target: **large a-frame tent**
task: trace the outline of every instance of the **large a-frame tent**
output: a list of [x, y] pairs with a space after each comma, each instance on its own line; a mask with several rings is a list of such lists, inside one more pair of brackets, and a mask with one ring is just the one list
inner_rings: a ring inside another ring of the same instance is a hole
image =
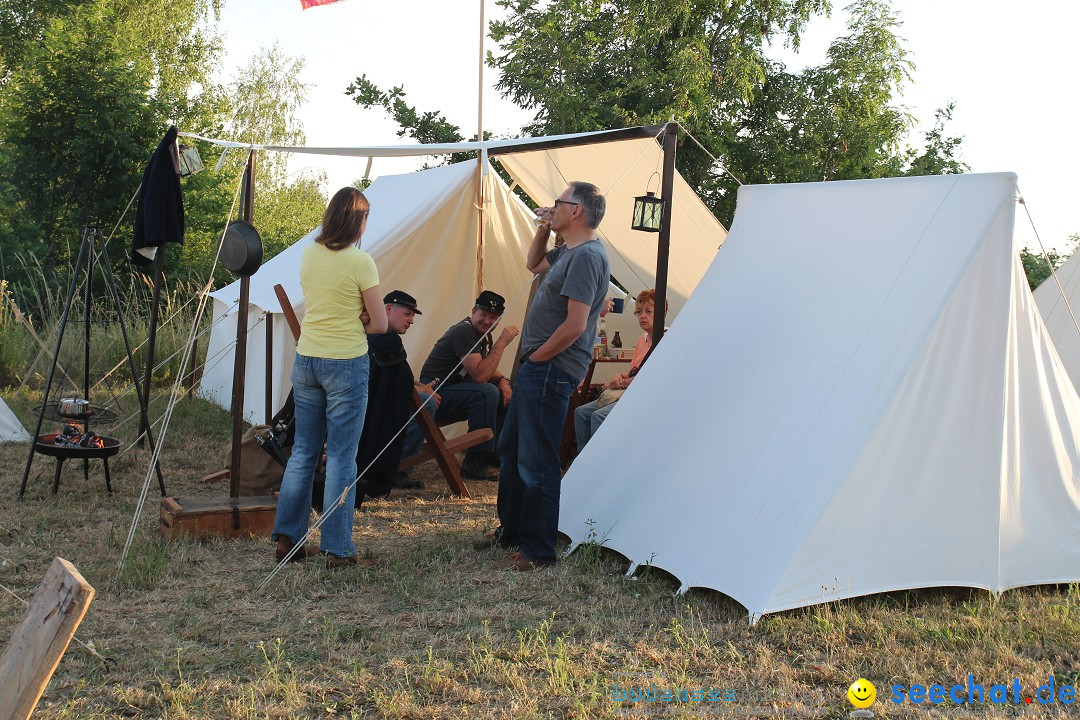
[[1056, 278], [1052, 276], [1043, 281], [1033, 293], [1037, 307], [1065, 367], [1072, 379], [1074, 387], [1080, 388], [1080, 316], [1076, 316], [1080, 311], [1080, 253], [1075, 253], [1059, 268], [1055, 272]]
[[[416, 296], [424, 314], [403, 340], [416, 370], [443, 331], [468, 313], [476, 294], [477, 280], [508, 298], [508, 310], [503, 323], [522, 324], [532, 277], [523, 264], [534, 231], [533, 214], [495, 172], [483, 173], [483, 244], [478, 250], [477, 163], [464, 162], [408, 174], [379, 177], [365, 192], [373, 207], [363, 243], [379, 267], [382, 288], [404, 290]], [[599, 231], [611, 261], [613, 275], [633, 294], [655, 285], [656, 236], [629, 229], [634, 196], [643, 194], [661, 161], [662, 149], [652, 136], [610, 141], [608, 133], [596, 133], [596, 144], [550, 147], [568, 138], [532, 138], [522, 141], [488, 141], [482, 149], [496, 155], [516, 185], [539, 204], [550, 204], [571, 180], [588, 180], [607, 193], [608, 211]], [[244, 411], [247, 420], [262, 423], [266, 413], [266, 323], [272, 323], [271, 358], [271, 407], [279, 408], [289, 390], [294, 347], [272, 286], [282, 284], [302, 318], [304, 304], [298, 278], [300, 253], [314, 238], [318, 228], [266, 263], [251, 278]], [[726, 231], [682, 178], [675, 177], [668, 290], [672, 313], [679, 312], [724, 240]], [[209, 342], [199, 393], [225, 407], [230, 406], [239, 281], [213, 293], [215, 324]], [[341, 154], [428, 154], [481, 148], [476, 142], [457, 145], [314, 149], [307, 150]], [[509, 373], [514, 353], [505, 354], [503, 371]], [[628, 347], [637, 337], [625, 338]]]
[[0, 442], [18, 442], [29, 441], [31, 437], [14, 414], [3, 400], [4, 399], [0, 398]]
[[742, 187], [728, 241], [649, 362], [563, 480], [560, 527], [574, 542], [599, 541], [638, 564], [662, 567], [688, 587], [713, 588], [739, 601], [755, 618], [765, 613], [884, 591], [937, 586], [969, 586], [999, 591], [1018, 586], [1080, 580], [1080, 402], [1029, 293], [1013, 236], [1016, 178], [1009, 173]]

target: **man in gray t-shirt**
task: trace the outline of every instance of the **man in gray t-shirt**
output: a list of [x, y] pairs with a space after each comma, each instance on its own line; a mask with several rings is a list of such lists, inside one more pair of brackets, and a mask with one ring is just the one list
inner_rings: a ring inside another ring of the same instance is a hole
[[[501, 462], [498, 503], [500, 527], [486, 537], [487, 544], [521, 548], [498, 565], [523, 572], [555, 563], [561, 479], [559, 448], [570, 395], [586, 375], [598, 319], [605, 302], [610, 276], [608, 258], [595, 233], [607, 205], [597, 186], [576, 180], [565, 189], [552, 208], [541, 208], [536, 212], [541, 220], [529, 250], [526, 267], [533, 273], [545, 275], [525, 320], [521, 338], [523, 357], [498, 445]], [[565, 243], [549, 251], [548, 244], [552, 230], [560, 234]]]

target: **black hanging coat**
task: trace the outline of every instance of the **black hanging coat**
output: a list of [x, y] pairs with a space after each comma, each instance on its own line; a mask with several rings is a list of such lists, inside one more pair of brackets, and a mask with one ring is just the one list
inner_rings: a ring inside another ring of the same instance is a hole
[[172, 151], [177, 139], [178, 130], [174, 125], [167, 132], [152, 156], [145, 170], [139, 192], [131, 256], [132, 264], [146, 266], [153, 264], [151, 260], [134, 251], [141, 248], [154, 247], [160, 248], [167, 242], [183, 243], [184, 213], [179, 177], [173, 164]]
[[[411, 401], [415, 380], [400, 336], [394, 332], [368, 336], [370, 367], [369, 394], [365, 420], [357, 456], [358, 473], [362, 473], [367, 486], [365, 493], [373, 497], [379, 497], [388, 493], [402, 455], [405, 432], [400, 433], [391, 441], [395, 433], [404, 426], [414, 409]], [[390, 446], [375, 460], [377, 455], [388, 442]], [[374, 464], [364, 472], [374, 458]]]

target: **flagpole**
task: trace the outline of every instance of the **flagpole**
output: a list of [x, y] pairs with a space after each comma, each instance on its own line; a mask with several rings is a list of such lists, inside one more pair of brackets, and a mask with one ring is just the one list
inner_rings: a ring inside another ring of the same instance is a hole
[[[483, 251], [484, 237], [484, 199], [483, 195], [484, 153], [480, 150], [477, 157], [477, 178], [476, 182], [477, 194], [477, 271], [476, 275], [477, 295], [483, 291], [483, 265], [484, 255]], [[478, 76], [478, 89], [477, 140], [483, 142], [483, 78], [485, 27], [485, 0], [480, 0], [480, 22]]]

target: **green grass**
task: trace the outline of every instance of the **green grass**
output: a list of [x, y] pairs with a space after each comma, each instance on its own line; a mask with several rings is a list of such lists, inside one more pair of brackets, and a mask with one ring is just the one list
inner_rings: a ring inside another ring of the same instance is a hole
[[[824, 717], [848, 717], [847, 687], [860, 676], [875, 682], [880, 700], [872, 707], [876, 717], [1046, 716], [1063, 707], [896, 707], [885, 701], [893, 684], [962, 682], [970, 673], [986, 685], [1018, 678], [1027, 690], [1046, 682], [1075, 683], [1080, 677], [1080, 589], [1076, 585], [1024, 588], [996, 596], [979, 590], [948, 588], [890, 593], [771, 615], [750, 627], [745, 609], [718, 593], [696, 590], [676, 597], [677, 582], [661, 569], [645, 566], [626, 578], [627, 563], [596, 538], [554, 569], [521, 575], [494, 570], [499, 551], [475, 552], [470, 544], [495, 522], [495, 483], [471, 483], [474, 500], [453, 499], [431, 464], [418, 470], [428, 487], [362, 506], [353, 529], [359, 549], [384, 560], [379, 568], [330, 571], [313, 564], [288, 566], [260, 593], [257, 588], [274, 566], [271, 542], [266, 538], [200, 543], [161, 541], [155, 482], [123, 573], [117, 567], [149, 461], [149, 450], [133, 447], [112, 461], [114, 496], [105, 495], [100, 463], [92, 461], [88, 483], [77, 463], [66, 464], [58, 497], [50, 495], [54, 460], [35, 456], [25, 500], [15, 500], [27, 454], [26, 445], [1, 444], [0, 584], [28, 600], [55, 555], [71, 560], [98, 591], [77, 635], [110, 660], [105, 664], [74, 642], [64, 654], [34, 718], [538, 718], [693, 717], [689, 703], [615, 702], [612, 688], [649, 679], [664, 687], [734, 691], [742, 717], [792, 717], [797, 706], [779, 696], [822, 697]], [[231, 432], [228, 414], [201, 400], [185, 398], [176, 409], [161, 459], [169, 493], [190, 498], [226, 496], [228, 487], [198, 480], [219, 468]], [[31, 408], [41, 401], [41, 364], [0, 395], [31, 428]], [[107, 432], [128, 440], [135, 435], [134, 396], [123, 380], [105, 386], [120, 418]], [[10, 356], [29, 364], [33, 342], [0, 310], [0, 363]], [[0, 644], [10, 636], [24, 609], [16, 599], [0, 591]], [[170, 371], [163, 368], [151, 407], [154, 418], [162, 413]], [[116, 340], [114, 325], [95, 329], [95, 353]], [[109, 370], [111, 359], [95, 363], [92, 374]], [[12, 354], [7, 342], [24, 343]]]

